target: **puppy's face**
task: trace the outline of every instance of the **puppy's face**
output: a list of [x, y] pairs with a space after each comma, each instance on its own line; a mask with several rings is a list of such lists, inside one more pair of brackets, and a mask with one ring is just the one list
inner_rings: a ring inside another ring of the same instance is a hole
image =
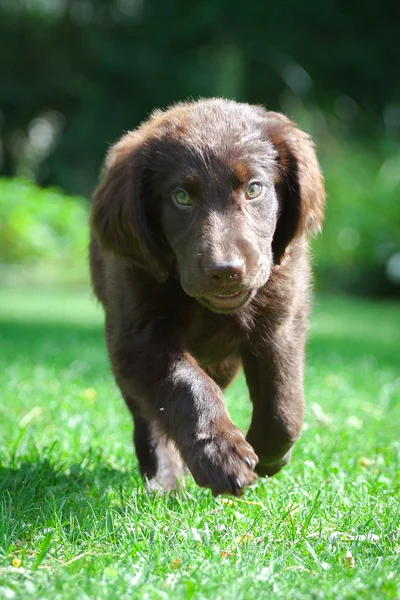
[[103, 249], [126, 259], [161, 283], [175, 272], [185, 292], [215, 312], [230, 313], [242, 308], [268, 280], [273, 263], [278, 265], [293, 239], [319, 230], [322, 222], [325, 195], [322, 176], [311, 139], [284, 116], [259, 107], [218, 99], [179, 104], [164, 112], [157, 111], [136, 130], [127, 134], [110, 149], [101, 182], [94, 195], [92, 211], [92, 227]]
[[[159, 164], [157, 169], [158, 177], [156, 185], [157, 202], [161, 210], [161, 223], [165, 238], [174, 255], [181, 284], [185, 292], [215, 312], [228, 313], [243, 307], [268, 280], [272, 264], [272, 242], [278, 218], [279, 205], [274, 183], [275, 178], [272, 146], [261, 139], [246, 140], [243, 132], [232, 124], [230, 128], [218, 127], [218, 122], [214, 128], [212, 139], [204, 135], [203, 143], [199, 144], [198, 134], [195, 147], [190, 142], [190, 132], [183, 135], [168, 148], [168, 143], [161, 154], [169, 157], [166, 165]], [[171, 163], [172, 155], [176, 159]]]

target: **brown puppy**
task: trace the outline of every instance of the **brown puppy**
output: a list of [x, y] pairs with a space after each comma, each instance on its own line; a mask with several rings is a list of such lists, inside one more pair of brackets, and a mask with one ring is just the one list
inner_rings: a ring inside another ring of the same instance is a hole
[[[303, 377], [310, 274], [307, 236], [321, 229], [325, 196], [322, 176], [310, 137], [282, 115], [259, 107], [218, 99], [178, 104], [165, 112], [157, 111], [135, 131], [127, 133], [109, 152], [99, 187], [94, 194], [92, 209], [91, 269], [94, 289], [106, 312], [106, 339], [114, 376], [134, 419], [134, 441], [142, 475], [148, 477], [151, 487], [175, 488], [186, 464], [198, 484], [211, 489], [214, 495], [228, 493], [238, 494], [259, 475], [273, 475], [289, 461], [293, 444], [300, 435], [303, 418]], [[247, 439], [231, 421], [224, 404], [222, 391], [233, 379], [242, 363], [254, 411]]]

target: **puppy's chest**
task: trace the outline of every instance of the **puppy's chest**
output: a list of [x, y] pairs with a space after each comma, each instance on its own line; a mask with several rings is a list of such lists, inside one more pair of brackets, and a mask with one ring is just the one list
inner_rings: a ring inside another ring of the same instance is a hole
[[235, 323], [225, 316], [214, 315], [205, 309], [201, 309], [188, 320], [186, 330], [186, 344], [190, 352], [203, 367], [220, 361], [233, 353], [238, 352], [242, 341], [240, 333]]

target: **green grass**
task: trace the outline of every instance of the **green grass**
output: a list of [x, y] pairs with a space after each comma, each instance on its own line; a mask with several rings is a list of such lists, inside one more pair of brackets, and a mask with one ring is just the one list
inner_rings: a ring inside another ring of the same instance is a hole
[[[303, 436], [297, 445], [291, 465], [271, 480], [261, 479], [240, 499], [213, 499], [209, 492], [190, 483], [182, 498], [149, 497], [143, 490], [132, 448], [130, 418], [111, 376], [103, 341], [101, 312], [87, 292], [23, 291], [7, 289], [0, 293], [0, 598], [43, 599], [195, 598], [224, 599], [287, 598], [398, 598], [400, 594], [400, 432], [400, 305], [330, 298], [316, 301], [310, 334], [306, 379], [307, 409]], [[234, 421], [244, 429], [248, 423], [250, 410], [242, 377], [226, 392], [228, 406]]]

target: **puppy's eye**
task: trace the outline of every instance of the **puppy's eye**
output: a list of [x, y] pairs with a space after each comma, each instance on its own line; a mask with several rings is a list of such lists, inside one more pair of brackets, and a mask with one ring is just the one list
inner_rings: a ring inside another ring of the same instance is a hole
[[263, 188], [262, 184], [257, 182], [253, 182], [248, 185], [248, 186], [245, 193], [247, 199], [254, 199], [261, 195]]
[[192, 204], [192, 200], [188, 193], [186, 191], [182, 189], [177, 189], [173, 194], [173, 199], [175, 203], [181, 206], [191, 206]]

